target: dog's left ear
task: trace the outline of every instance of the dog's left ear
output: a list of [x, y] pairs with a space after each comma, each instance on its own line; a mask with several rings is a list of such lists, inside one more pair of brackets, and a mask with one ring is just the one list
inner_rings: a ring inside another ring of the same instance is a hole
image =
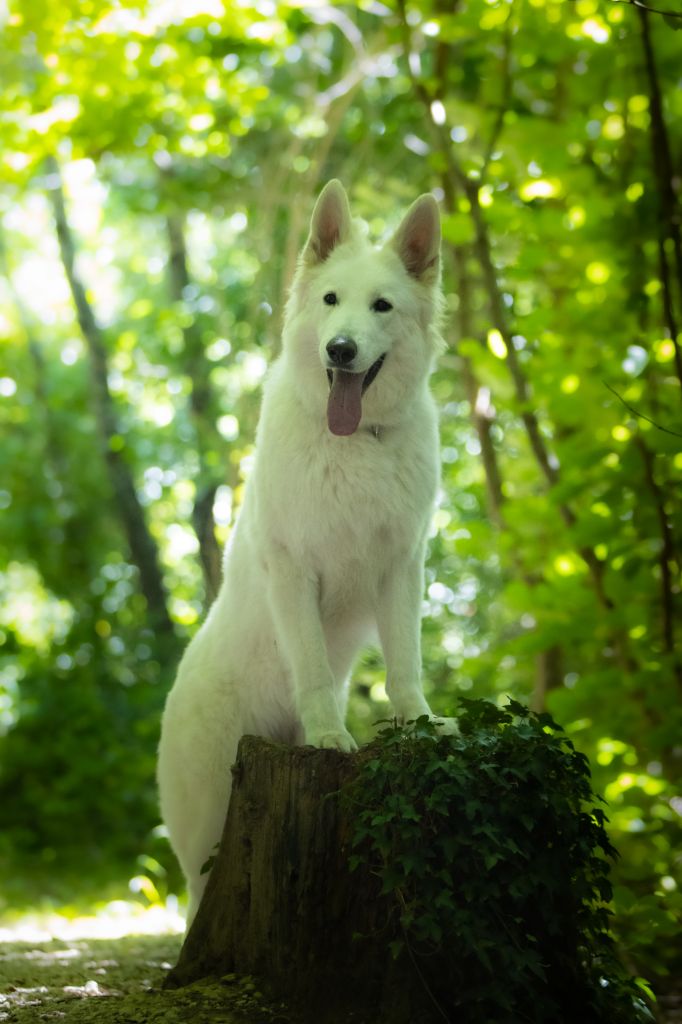
[[326, 260], [335, 247], [348, 239], [351, 233], [352, 223], [351, 213], [346, 193], [339, 179], [332, 179], [325, 186], [319, 196], [312, 214], [310, 233], [303, 251], [303, 259], [310, 264], [320, 263]]
[[429, 194], [423, 194], [412, 204], [392, 239], [390, 244], [399, 255], [406, 269], [411, 276], [428, 283], [438, 275], [441, 237], [439, 209], [435, 198]]

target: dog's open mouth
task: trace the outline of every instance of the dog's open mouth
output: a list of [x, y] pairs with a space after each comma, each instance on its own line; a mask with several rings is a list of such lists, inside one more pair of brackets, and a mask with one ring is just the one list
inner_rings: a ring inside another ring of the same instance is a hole
[[385, 353], [363, 374], [340, 369], [327, 370], [330, 389], [327, 410], [328, 425], [331, 432], [338, 436], [348, 436], [356, 431], [362, 415], [362, 397], [379, 372], [385, 359]]

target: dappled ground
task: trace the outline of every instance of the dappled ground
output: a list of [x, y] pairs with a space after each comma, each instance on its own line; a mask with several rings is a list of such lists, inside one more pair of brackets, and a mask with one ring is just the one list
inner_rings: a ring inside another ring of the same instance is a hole
[[181, 942], [179, 935], [139, 935], [113, 939], [94, 939], [54, 940], [47, 942], [11, 942], [0, 944], [0, 1021], [21, 1024], [65, 1021], [86, 1024], [185, 1024], [190, 1021], [200, 1024], [284, 1024], [290, 1020], [280, 1007], [267, 1006], [250, 979], [237, 980], [232, 974], [216, 982], [200, 983], [178, 991], [161, 991], [164, 976], [177, 958]]
[[[1, 941], [11, 933], [1, 929], [0, 936], [0, 1024], [41, 1024], [64, 1021], [78, 1024], [248, 1024], [295, 1024], [284, 1007], [268, 1004], [250, 978], [237, 979], [234, 975], [172, 991], [162, 991], [164, 977], [177, 958], [182, 940], [178, 933], [124, 935], [119, 937], [93, 938], [76, 932], [71, 936], [55, 939], [36, 933], [37, 939], [21, 941]], [[659, 1021], [663, 1024], [682, 1024], [682, 997], [678, 991], [672, 991], [661, 1000]]]
[[162, 991], [164, 978], [177, 959], [182, 940], [182, 920], [176, 910], [159, 906], [147, 909], [122, 899], [100, 905], [93, 915], [72, 918], [58, 912], [26, 914], [0, 926], [0, 1024], [40, 1024], [64, 1021], [76, 1024], [260, 1024], [294, 1024], [281, 1006], [268, 1005], [251, 979], [230, 976], [172, 991]]

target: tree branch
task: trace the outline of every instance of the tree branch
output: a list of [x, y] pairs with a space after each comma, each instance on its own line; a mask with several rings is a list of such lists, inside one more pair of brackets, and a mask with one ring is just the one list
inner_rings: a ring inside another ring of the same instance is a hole
[[505, 116], [509, 108], [512, 92], [511, 61], [511, 47], [512, 41], [511, 22], [514, 6], [514, 0], [511, 1], [504, 29], [502, 67], [502, 79], [500, 100], [497, 111], [497, 115], [493, 127], [484, 156], [481, 172], [481, 180], [484, 180], [503, 127]]
[[72, 500], [55, 504], [63, 531], [63, 543], [59, 545], [60, 587], [70, 591], [69, 598], [73, 603], [76, 595], [82, 598], [90, 581], [89, 568], [82, 542], [83, 516], [70, 490], [71, 480], [70, 466], [58, 428], [58, 422], [50, 405], [49, 374], [40, 338], [36, 336], [31, 316], [14, 284], [11, 267], [4, 236], [0, 226], [0, 275], [4, 277], [10, 298], [16, 309], [19, 327], [23, 332], [34, 371], [34, 393], [36, 398], [32, 418], [42, 435], [44, 460], [41, 484], [44, 488], [45, 500], [53, 503], [47, 491], [56, 484], [64, 495], [69, 495]]
[[[204, 347], [200, 329], [194, 317], [186, 317], [182, 327], [185, 355], [185, 370], [191, 383], [190, 404], [199, 468], [192, 518], [193, 527], [197, 537], [204, 580], [206, 604], [210, 604], [216, 597], [221, 582], [221, 555], [214, 528], [213, 505], [215, 494], [220, 483], [220, 473], [210, 469], [206, 441], [211, 439], [219, 450], [223, 443], [216, 434], [211, 418], [207, 415], [211, 400], [211, 387], [205, 362]], [[169, 213], [165, 219], [169, 244], [169, 271], [171, 295], [174, 302], [182, 304], [190, 281], [183, 221], [179, 213]]]
[[643, 3], [638, 0], [608, 0], [612, 3], [623, 3], [629, 6], [632, 6], [648, 13], [653, 13], [661, 15], [665, 17], [678, 18], [682, 18], [682, 12], [678, 12], [670, 10], [662, 10]]
[[675, 174], [666, 124], [663, 111], [663, 105], [657, 67], [650, 32], [648, 8], [637, 3], [641, 29], [641, 37], [649, 86], [649, 101], [651, 120], [651, 143], [654, 171], [658, 182], [659, 208], [659, 256], [663, 289], [664, 308], [674, 349], [674, 358], [677, 377], [682, 389], [682, 351], [678, 342], [669, 277], [668, 255], [665, 248], [665, 239], [671, 239], [677, 276], [678, 299], [682, 305], [682, 237], [680, 227], [680, 213], [674, 184]]
[[623, 405], [636, 417], [649, 423], [659, 430], [676, 437], [682, 437], [682, 433], [671, 430], [659, 424], [645, 415], [639, 412], [632, 406], [606, 381], [602, 381], [605, 387], [620, 400]]
[[672, 574], [672, 564], [678, 564], [673, 532], [665, 508], [664, 498], [655, 476], [652, 454], [640, 434], [635, 439], [635, 443], [642, 457], [647, 484], [651, 493], [659, 522], [662, 543], [659, 557], [661, 601], [663, 620], [662, 625], [663, 643], [666, 653], [674, 657], [674, 668], [678, 681], [682, 686], [682, 664], [676, 655], [674, 622], [675, 624], [675, 605]]
[[[485, 476], [489, 514], [491, 519], [500, 530], [504, 525], [502, 508], [504, 500], [501, 475], [496, 451], [492, 441], [491, 430], [493, 418], [490, 412], [490, 403], [484, 408], [481, 399], [481, 385], [476, 376], [470, 359], [459, 353], [466, 393], [470, 409], [470, 416], [478, 437]], [[471, 337], [473, 333], [471, 319], [471, 284], [466, 265], [466, 252], [463, 246], [450, 246], [457, 283], [459, 299], [458, 316], [458, 333], [460, 339]], [[452, 196], [446, 192], [446, 200], [452, 210]]]

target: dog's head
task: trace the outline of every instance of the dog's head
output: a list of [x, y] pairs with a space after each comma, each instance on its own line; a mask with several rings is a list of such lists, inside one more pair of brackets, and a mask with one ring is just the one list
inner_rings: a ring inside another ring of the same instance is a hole
[[340, 436], [352, 435], [362, 422], [369, 426], [389, 425], [409, 413], [410, 400], [425, 383], [438, 342], [440, 222], [437, 203], [431, 195], [421, 195], [409, 209], [391, 240], [378, 250], [369, 243], [361, 223], [352, 219], [347, 197], [340, 181], [332, 180], [323, 189], [313, 211], [310, 234], [302, 252], [287, 313], [284, 343], [289, 357], [293, 359], [303, 401], [319, 410], [325, 402], [329, 431]]

